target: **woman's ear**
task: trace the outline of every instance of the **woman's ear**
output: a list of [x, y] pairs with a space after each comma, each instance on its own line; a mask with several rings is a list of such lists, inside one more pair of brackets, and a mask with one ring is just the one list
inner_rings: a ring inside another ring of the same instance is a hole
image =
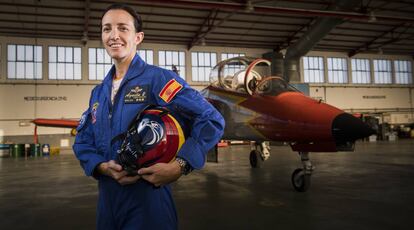
[[142, 42], [144, 38], [144, 32], [137, 32], [136, 35], [136, 45], [139, 45], [141, 42], [142, 44]]

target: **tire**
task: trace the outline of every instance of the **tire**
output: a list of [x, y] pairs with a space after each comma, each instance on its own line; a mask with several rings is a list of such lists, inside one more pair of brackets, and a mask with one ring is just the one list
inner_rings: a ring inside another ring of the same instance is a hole
[[260, 152], [256, 150], [252, 150], [250, 153], [249, 160], [250, 160], [250, 164], [252, 168], [261, 168], [262, 162], [263, 164], [262, 159], [260, 155]]
[[302, 168], [297, 168], [292, 174], [291, 181], [293, 186], [296, 191], [301, 192], [305, 192], [309, 189], [311, 182], [311, 176], [305, 174]]

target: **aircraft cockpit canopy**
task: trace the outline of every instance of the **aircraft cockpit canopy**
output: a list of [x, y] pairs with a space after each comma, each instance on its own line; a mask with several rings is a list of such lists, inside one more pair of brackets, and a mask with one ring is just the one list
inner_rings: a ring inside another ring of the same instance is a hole
[[[217, 64], [210, 73], [210, 81], [214, 86], [222, 88], [226, 90], [235, 91], [241, 93], [246, 93], [251, 95], [256, 92], [258, 86], [263, 87], [257, 93], [268, 95], [288, 91], [297, 91], [282, 79], [278, 77], [271, 77], [271, 62], [265, 59], [241, 56], [225, 60]], [[271, 79], [266, 79], [270, 77]]]
[[211, 72], [210, 76], [210, 80], [213, 85], [229, 90], [252, 94], [254, 90], [255, 84], [259, 82], [264, 76], [270, 76], [271, 72], [270, 66], [270, 62], [265, 59], [259, 59], [251, 57], [241, 56], [222, 61], [215, 66]]

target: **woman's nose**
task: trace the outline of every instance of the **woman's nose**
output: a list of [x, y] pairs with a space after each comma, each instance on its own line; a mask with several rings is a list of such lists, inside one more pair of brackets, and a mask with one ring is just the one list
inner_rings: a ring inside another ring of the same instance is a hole
[[117, 30], [112, 30], [110, 35], [110, 39], [115, 40], [119, 39], [119, 34]]

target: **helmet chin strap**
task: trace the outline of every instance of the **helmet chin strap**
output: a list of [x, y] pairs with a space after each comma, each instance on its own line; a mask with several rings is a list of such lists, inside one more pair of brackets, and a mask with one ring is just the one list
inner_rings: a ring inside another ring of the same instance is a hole
[[120, 152], [117, 156], [117, 157], [116, 161], [121, 165], [123, 169], [127, 172], [127, 176], [133, 176], [138, 175], [137, 170], [138, 172], [139, 167], [137, 163], [136, 164], [136, 160], [132, 155], [125, 153], [127, 152]]
[[138, 165], [137, 161], [139, 157], [140, 157], [144, 154], [141, 143], [141, 137], [138, 135], [136, 135], [136, 130], [135, 128], [134, 133], [127, 132], [126, 137], [123, 142], [119, 151], [118, 149], [117, 161], [123, 168], [128, 174], [126, 175], [130, 176], [134, 176], [137, 175], [137, 170], [143, 166]]

